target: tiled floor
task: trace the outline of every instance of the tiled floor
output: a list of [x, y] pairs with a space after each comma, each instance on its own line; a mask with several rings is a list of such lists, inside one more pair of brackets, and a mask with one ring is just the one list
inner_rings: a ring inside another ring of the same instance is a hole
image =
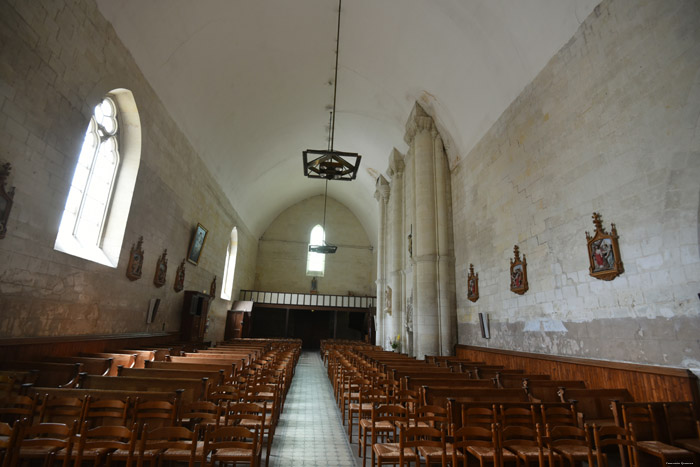
[[361, 466], [361, 460], [357, 455], [357, 444], [351, 446], [348, 441], [347, 431], [342, 424], [340, 414], [334, 399], [326, 371], [318, 351], [312, 352], [305, 351], [300, 358], [277, 428], [273, 444], [270, 460], [270, 467], [338, 466], [353, 467]]

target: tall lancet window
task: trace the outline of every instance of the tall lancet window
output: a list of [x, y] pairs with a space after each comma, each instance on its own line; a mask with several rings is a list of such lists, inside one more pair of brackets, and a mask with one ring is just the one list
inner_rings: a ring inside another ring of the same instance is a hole
[[[124, 90], [114, 90], [95, 107], [87, 127], [80, 153], [75, 168], [59, 227], [55, 248], [60, 251], [113, 267], [117, 265], [140, 159], [140, 124], [131, 92]], [[128, 106], [126, 120], [132, 134], [126, 137], [120, 133], [118, 102]], [[121, 159], [120, 144], [124, 140], [129, 154], [125, 165]]]
[[[307, 257], [307, 270], [306, 272], [307, 276], [317, 276], [321, 277], [324, 275], [325, 263], [325, 255], [320, 253], [308, 252]], [[325, 241], [325, 233], [323, 228], [321, 225], [317, 225], [311, 230], [309, 245], [323, 245]]]
[[237, 255], [238, 242], [237, 229], [235, 226], [232, 230], [229, 244], [227, 248], [225, 266], [224, 275], [221, 293], [221, 298], [225, 300], [231, 300], [233, 288], [234, 275]]

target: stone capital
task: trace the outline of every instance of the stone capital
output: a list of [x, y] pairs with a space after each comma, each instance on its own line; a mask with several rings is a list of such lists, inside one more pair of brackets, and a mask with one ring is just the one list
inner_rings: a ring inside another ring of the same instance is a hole
[[403, 174], [405, 167], [404, 157], [398, 150], [394, 148], [389, 158], [389, 167], [387, 173], [392, 177]]
[[379, 175], [376, 182], [376, 188], [374, 196], [377, 201], [382, 201], [387, 204], [389, 198], [390, 192], [390, 185], [386, 179], [383, 175]]
[[407, 144], [411, 145], [417, 133], [423, 131], [429, 131], [430, 133], [437, 132], [437, 130], [433, 120], [417, 102], [412, 111], [406, 124], [405, 131], [404, 140]]

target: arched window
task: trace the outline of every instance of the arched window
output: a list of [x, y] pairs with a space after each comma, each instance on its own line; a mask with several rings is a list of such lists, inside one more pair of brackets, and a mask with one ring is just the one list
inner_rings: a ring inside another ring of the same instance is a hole
[[[307, 276], [317, 276], [321, 277], [324, 275], [325, 263], [325, 255], [320, 253], [308, 252], [307, 259], [307, 270], [306, 272]], [[316, 225], [312, 230], [310, 236], [309, 245], [325, 245], [325, 233], [323, 227], [320, 225]]]
[[[58, 231], [55, 248], [66, 253], [113, 267], [117, 265], [140, 159], [140, 123], [131, 92], [124, 90], [115, 90], [103, 98], [95, 108], [89, 122], [77, 162]], [[120, 115], [120, 104], [125, 104], [127, 111]], [[121, 127], [129, 128], [128, 135], [124, 134]]]
[[238, 242], [237, 233], [237, 229], [235, 226], [231, 232], [230, 241], [226, 253], [225, 267], [223, 279], [223, 283], [221, 293], [221, 298], [225, 300], [231, 300], [232, 296], [234, 277], [237, 254]]

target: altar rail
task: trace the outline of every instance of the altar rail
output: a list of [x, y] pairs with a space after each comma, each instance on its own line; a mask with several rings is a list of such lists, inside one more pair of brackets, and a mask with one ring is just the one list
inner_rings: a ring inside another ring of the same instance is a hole
[[283, 306], [305, 306], [324, 307], [342, 309], [352, 308], [359, 309], [374, 309], [376, 306], [376, 297], [366, 296], [340, 295], [300, 293], [274, 292], [246, 290], [240, 290], [240, 300], [245, 301], [252, 301], [256, 303]]
[[697, 408], [700, 403], [700, 395], [698, 387], [698, 378], [688, 369], [648, 365], [541, 354], [456, 344], [456, 357], [479, 361], [483, 361], [491, 365], [502, 365], [506, 368], [523, 369], [526, 373], [551, 375], [552, 379], [563, 380], [584, 380], [588, 388], [626, 388], [636, 401], [693, 401]]

